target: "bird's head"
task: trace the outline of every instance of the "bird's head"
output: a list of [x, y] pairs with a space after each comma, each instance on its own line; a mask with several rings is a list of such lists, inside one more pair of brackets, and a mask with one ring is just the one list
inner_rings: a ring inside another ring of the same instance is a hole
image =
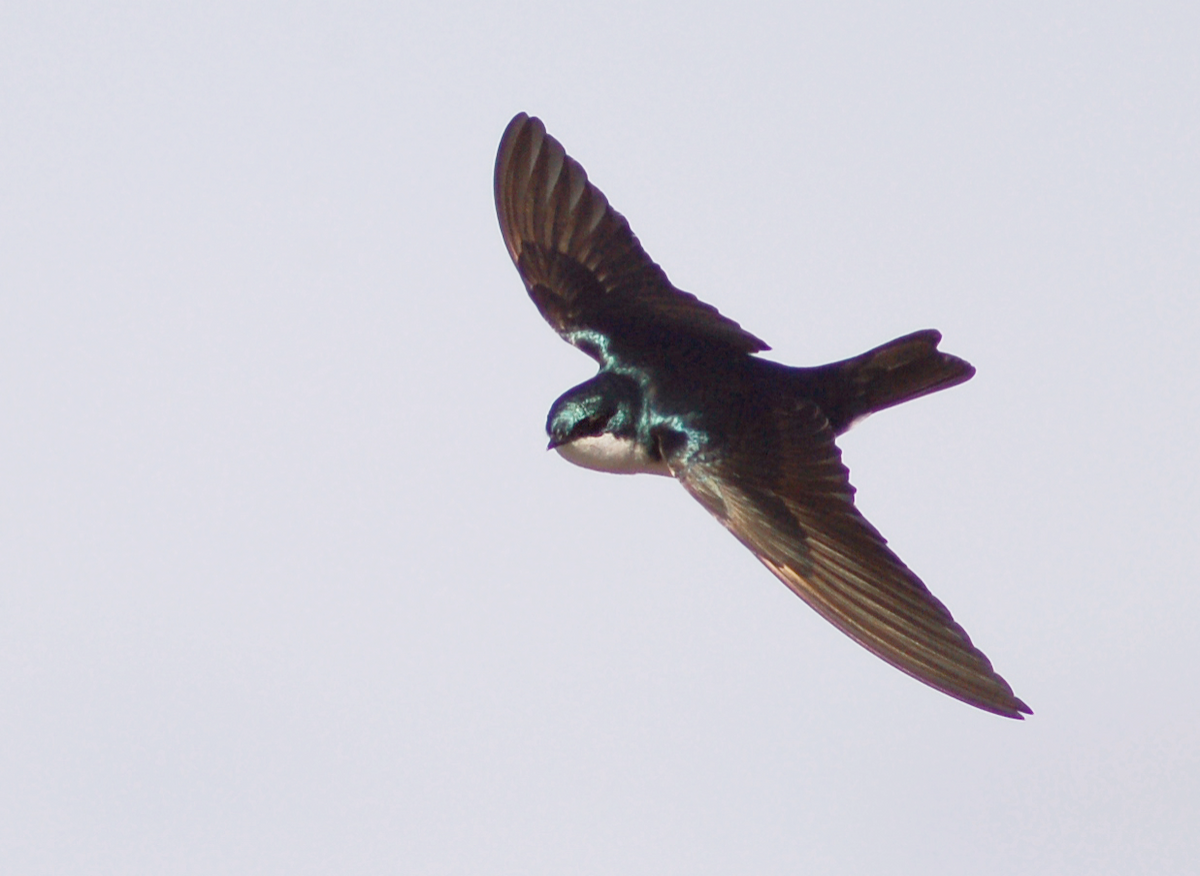
[[629, 377], [608, 372], [602, 372], [595, 377], [567, 391], [554, 402], [548, 415], [546, 429], [550, 440], [548, 449], [556, 449], [580, 440], [608, 434], [620, 438], [632, 439], [636, 431], [636, 414], [639, 407], [640, 392], [637, 383]]

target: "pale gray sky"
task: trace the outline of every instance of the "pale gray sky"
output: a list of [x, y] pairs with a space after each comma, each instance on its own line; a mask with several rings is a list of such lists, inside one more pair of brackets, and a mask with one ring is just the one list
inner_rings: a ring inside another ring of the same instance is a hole
[[[211, 3], [197, 9], [19, 2], [0, 9], [0, 864], [4, 873], [837, 874], [1179, 874], [1200, 861], [1200, 464], [1200, 8], [1193, 3], [887, 4]], [[1023, 724], [982, 713], [900, 675], [818, 619], [671, 481], [587, 473], [544, 451], [543, 417], [554, 398], [594, 370], [540, 320], [504, 251], [492, 206], [491, 166], [503, 126], [519, 110], [537, 114], [583, 165], [674, 280], [766, 339], [788, 364], [821, 364], [928, 326], [980, 371], [967, 385], [873, 417], [842, 440], [862, 508], [1037, 713]]]

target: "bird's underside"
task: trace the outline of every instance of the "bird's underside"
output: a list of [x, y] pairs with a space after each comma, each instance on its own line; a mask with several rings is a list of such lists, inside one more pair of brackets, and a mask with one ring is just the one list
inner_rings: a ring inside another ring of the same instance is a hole
[[[670, 473], [778, 578], [827, 620], [888, 663], [928, 685], [979, 708], [1015, 719], [1031, 713], [943, 606], [887, 546], [885, 538], [854, 508], [854, 491], [834, 438], [860, 416], [962, 382], [974, 373], [970, 365], [936, 349], [941, 336], [931, 329], [901, 338], [852, 359], [818, 368], [788, 369], [751, 358], [768, 346], [709, 305], [674, 287], [644, 251], [627, 223], [537, 119], [520, 114], [507, 126], [494, 169], [496, 204], [504, 241], [535, 305], [558, 334], [600, 362], [599, 388], [587, 394], [588, 383], [566, 393], [551, 412], [551, 443], [573, 461], [590, 467], [588, 453], [618, 454], [624, 446], [641, 467], [608, 469]], [[741, 399], [759, 385], [749, 380], [722, 394], [704, 383], [764, 370], [768, 364], [781, 374], [768, 392]], [[682, 399], [735, 399], [734, 406], [751, 411], [743, 423], [723, 403], [685, 417]], [[681, 385], [690, 381], [697, 389], [680, 397]], [[687, 359], [686, 367], [664, 368], [680, 357]], [[604, 389], [610, 384], [625, 388], [618, 394]]]

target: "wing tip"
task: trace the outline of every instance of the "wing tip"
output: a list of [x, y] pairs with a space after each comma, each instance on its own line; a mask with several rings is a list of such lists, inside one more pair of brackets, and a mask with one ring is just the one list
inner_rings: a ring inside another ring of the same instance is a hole
[[510, 121], [502, 134], [496, 158], [494, 175], [497, 194], [497, 203], [499, 203], [499, 195], [505, 168], [510, 160], [515, 144], [526, 124], [532, 118], [523, 112], [519, 112]]
[[990, 713], [1018, 721], [1024, 721], [1026, 717], [1034, 714], [1032, 709], [1020, 699], [1013, 696], [1010, 701], [1002, 702], [983, 702], [972, 700], [963, 700], [967, 703]]
[[[518, 112], [510, 121], [503, 132], [497, 152], [494, 169], [494, 191], [496, 210], [507, 241], [509, 234], [509, 224], [512, 218], [506, 215], [505, 199], [505, 190], [511, 185], [520, 183], [513, 179], [514, 172], [514, 158], [518, 153], [522, 142], [531, 138], [539, 142], [533, 144], [531, 160], [535, 159], [541, 145], [540, 141], [546, 138], [545, 127], [539, 119], [524, 112]], [[531, 132], [529, 136], [525, 136], [527, 131]]]

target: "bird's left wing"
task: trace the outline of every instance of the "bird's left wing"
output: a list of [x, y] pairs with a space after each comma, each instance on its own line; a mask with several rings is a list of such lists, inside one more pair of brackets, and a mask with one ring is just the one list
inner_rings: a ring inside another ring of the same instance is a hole
[[658, 330], [695, 336], [748, 354], [768, 349], [767, 345], [707, 304], [673, 286], [662, 269], [647, 255], [624, 217], [610, 206], [604, 194], [588, 181], [586, 172], [545, 129], [540, 119], [520, 113], [507, 126], [497, 154], [494, 179], [497, 214], [506, 247], [540, 313], [563, 338], [603, 362], [602, 339], [637, 334], [641, 339]]

